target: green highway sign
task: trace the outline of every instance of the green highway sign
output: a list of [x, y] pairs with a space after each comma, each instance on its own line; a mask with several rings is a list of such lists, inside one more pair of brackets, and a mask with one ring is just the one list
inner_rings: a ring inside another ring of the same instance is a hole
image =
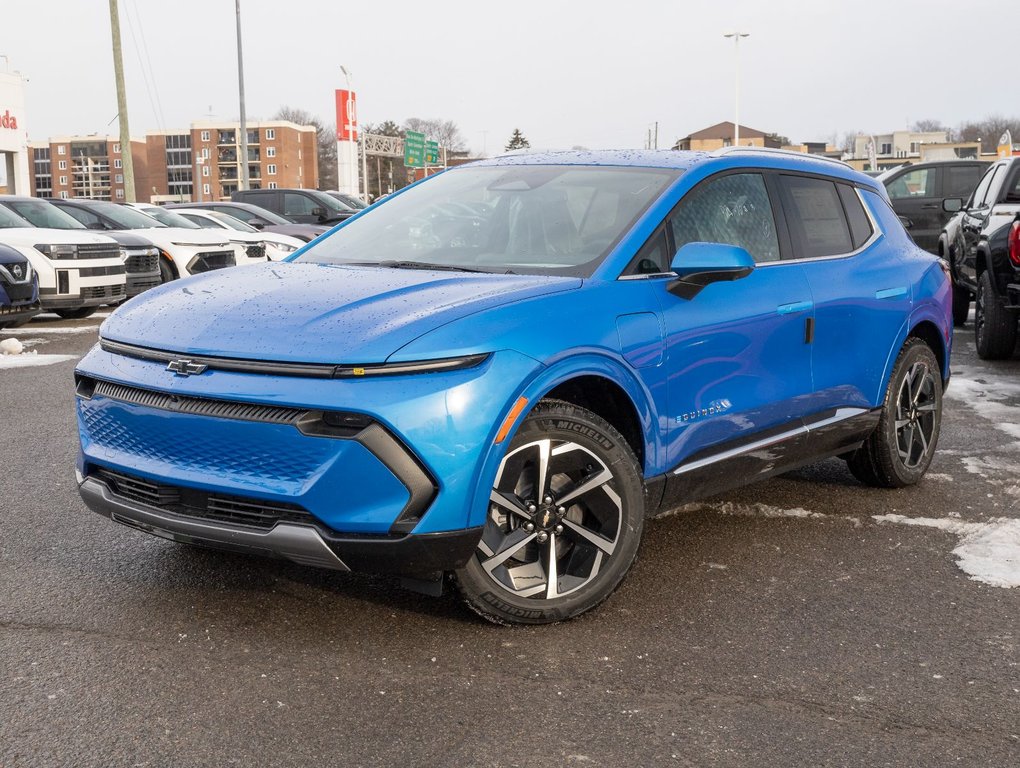
[[407, 131], [405, 135], [404, 146], [404, 165], [408, 167], [425, 167], [425, 137], [423, 133], [412, 131]]
[[437, 141], [427, 141], [425, 144], [425, 158], [426, 164], [439, 164], [439, 146]]

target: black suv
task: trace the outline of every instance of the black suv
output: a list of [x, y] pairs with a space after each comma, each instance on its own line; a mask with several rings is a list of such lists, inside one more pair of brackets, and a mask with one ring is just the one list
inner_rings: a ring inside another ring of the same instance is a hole
[[971, 296], [976, 296], [975, 331], [977, 352], [982, 359], [1001, 359], [1011, 355], [1016, 344], [1020, 306], [1020, 157], [1003, 158], [989, 166], [966, 204], [959, 197], [945, 199], [942, 209], [951, 214], [960, 211], [958, 225], [955, 229], [955, 241], [948, 251], [954, 288], [954, 315], [965, 314]]
[[939, 236], [952, 214], [943, 208], [943, 200], [947, 198], [968, 198], [989, 163], [975, 160], [948, 160], [907, 165], [887, 171], [878, 177], [885, 186], [895, 212], [908, 221], [904, 223], [917, 245], [932, 253], [938, 253]]
[[249, 203], [262, 207], [296, 223], [333, 225], [342, 222], [358, 212], [327, 193], [310, 189], [260, 189], [234, 192], [231, 196], [231, 201]]

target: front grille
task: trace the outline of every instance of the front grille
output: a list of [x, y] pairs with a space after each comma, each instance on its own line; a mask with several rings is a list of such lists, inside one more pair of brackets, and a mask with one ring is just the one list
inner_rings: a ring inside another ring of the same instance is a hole
[[125, 263], [126, 270], [128, 274], [141, 273], [151, 273], [158, 272], [159, 266], [159, 255], [145, 253], [129, 255]]
[[[92, 394], [137, 405], [189, 414], [288, 425], [296, 424], [300, 418], [306, 411], [302, 409], [242, 403], [211, 399], [174, 395], [131, 387], [100, 380], [95, 380]], [[79, 392], [81, 392], [81, 381], [88, 381], [83, 378], [79, 383]]]
[[79, 269], [79, 276], [83, 278], [125, 274], [125, 266], [122, 264], [115, 265], [85, 268]]
[[116, 258], [119, 262], [120, 257], [119, 246], [116, 244], [101, 244], [81, 244], [77, 246], [78, 259]]
[[81, 289], [81, 297], [84, 299], [114, 299], [123, 298], [125, 294], [125, 287], [122, 283], [121, 285], [109, 286], [85, 287]]
[[30, 301], [34, 295], [35, 287], [32, 282], [20, 284], [11, 285], [0, 279], [0, 284], [12, 303]]
[[246, 253], [249, 258], [266, 259], [266, 249], [264, 243], [261, 242], [247, 246]]
[[193, 273], [198, 273], [210, 271], [227, 267], [234, 266], [236, 262], [233, 249], [224, 251], [213, 251], [198, 253], [189, 265], [189, 271]]
[[190, 488], [165, 484], [101, 467], [93, 467], [89, 475], [103, 481], [115, 495], [187, 517], [269, 530], [279, 522], [314, 524], [322, 525], [317, 519], [299, 505], [212, 493]]

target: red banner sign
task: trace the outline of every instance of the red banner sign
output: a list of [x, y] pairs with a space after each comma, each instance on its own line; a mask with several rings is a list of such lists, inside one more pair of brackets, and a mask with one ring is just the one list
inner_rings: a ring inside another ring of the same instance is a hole
[[336, 107], [337, 141], [358, 141], [358, 131], [356, 105], [356, 92], [347, 90], [339, 89], [335, 91]]

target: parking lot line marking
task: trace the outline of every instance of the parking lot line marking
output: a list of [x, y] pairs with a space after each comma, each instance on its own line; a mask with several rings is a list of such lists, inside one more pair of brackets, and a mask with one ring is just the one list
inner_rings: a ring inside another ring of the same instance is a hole
[[34, 327], [14, 329], [8, 329], [0, 331], [3, 335], [34, 334], [39, 333], [62, 334], [77, 334], [91, 332], [97, 332], [99, 328], [98, 324], [80, 327], [66, 327], [54, 328]]

